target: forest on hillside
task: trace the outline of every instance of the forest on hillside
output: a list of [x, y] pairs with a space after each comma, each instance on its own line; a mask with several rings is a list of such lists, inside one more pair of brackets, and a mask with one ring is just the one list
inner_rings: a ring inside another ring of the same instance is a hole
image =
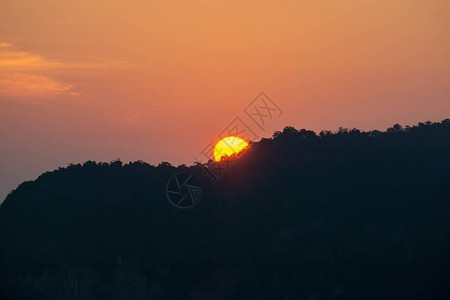
[[[427, 122], [408, 127], [396, 125], [384, 131], [365, 131], [341, 128], [337, 132], [325, 131], [319, 133], [287, 127], [268, 138], [253, 143], [237, 157], [231, 157], [225, 170], [215, 168], [214, 163], [174, 166], [167, 162], [154, 166], [141, 161], [126, 163], [117, 160], [109, 163], [92, 161], [67, 166], [43, 174], [35, 180], [22, 183], [10, 193], [0, 207], [0, 299], [363, 299], [450, 299], [450, 263], [450, 119], [438, 123]], [[167, 199], [165, 190], [170, 177], [180, 172], [188, 172], [200, 179], [203, 190], [200, 202], [190, 209], [176, 209]], [[215, 181], [207, 171], [215, 172]]]

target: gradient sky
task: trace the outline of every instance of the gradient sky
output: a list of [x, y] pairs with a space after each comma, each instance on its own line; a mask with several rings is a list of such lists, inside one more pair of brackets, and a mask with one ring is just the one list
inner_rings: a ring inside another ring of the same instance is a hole
[[71, 1], [49, 0], [2, 0], [0, 6], [0, 199], [24, 180], [34, 179], [42, 172], [86, 160], [109, 161], [118, 158], [127, 161], [140, 159], [153, 164], [166, 160], [176, 164], [193, 162], [193, 158], [237, 116], [245, 116], [242, 109], [263, 90], [283, 109], [283, 115], [271, 121], [264, 132], [258, 131], [258, 136], [268, 136], [287, 125], [319, 131], [324, 129], [335, 130], [339, 127], [383, 130], [395, 123], [412, 125], [420, 121], [439, 121], [450, 116], [450, 2], [446, 0], [300, 1], [284, 0], [158, 0], [85, 0]]

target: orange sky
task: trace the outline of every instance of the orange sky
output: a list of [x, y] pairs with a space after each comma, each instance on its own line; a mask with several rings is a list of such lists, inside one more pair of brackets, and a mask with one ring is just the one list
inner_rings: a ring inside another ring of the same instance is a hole
[[241, 0], [152, 1], [148, 0], [87, 0], [71, 1], [49, 0], [3, 0], [0, 9], [0, 193], [1, 199], [21, 181], [34, 178], [44, 171], [87, 160], [108, 161], [119, 157], [125, 161], [141, 159], [154, 164], [164, 160], [177, 164], [188, 163], [237, 116], [245, 116], [243, 108], [263, 90], [283, 109], [283, 115], [269, 122], [265, 132], [257, 131], [258, 136], [267, 136], [287, 125], [319, 131], [325, 129], [336, 130], [339, 126], [366, 129], [385, 129], [395, 123], [410, 124], [428, 120], [437, 121], [450, 117], [450, 2], [446, 0], [307, 1]]

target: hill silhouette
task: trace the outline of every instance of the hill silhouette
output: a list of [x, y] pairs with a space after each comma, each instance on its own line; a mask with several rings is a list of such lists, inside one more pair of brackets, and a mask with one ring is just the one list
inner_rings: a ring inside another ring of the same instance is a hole
[[[450, 119], [438, 123], [427, 122], [404, 128], [397, 124], [385, 132], [341, 129], [336, 132], [315, 132], [287, 127], [270, 138], [255, 142], [237, 158], [233, 156], [231, 165], [216, 182], [212, 182], [201, 165], [175, 167], [165, 162], [156, 167], [140, 161], [124, 164], [119, 160], [108, 163], [85, 162], [42, 174], [37, 180], [23, 183], [7, 197], [0, 207], [0, 299], [400, 299], [450, 299]], [[193, 173], [203, 182], [203, 197], [195, 207], [183, 210], [173, 207], [166, 198], [165, 187], [170, 177], [181, 171]]]

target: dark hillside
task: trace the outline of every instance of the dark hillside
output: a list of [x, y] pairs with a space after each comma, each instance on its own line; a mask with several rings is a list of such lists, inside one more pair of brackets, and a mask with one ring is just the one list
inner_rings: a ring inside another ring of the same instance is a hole
[[[396, 125], [385, 132], [341, 129], [337, 132], [315, 132], [287, 127], [270, 138], [253, 143], [239, 158], [233, 158], [230, 167], [216, 183], [212, 183], [200, 166], [175, 168], [166, 162], [154, 167], [141, 161], [125, 164], [119, 161], [108, 163], [87, 162], [45, 173], [35, 181], [23, 183], [7, 197], [0, 208], [0, 299], [446, 299], [450, 298], [450, 138], [450, 119], [437, 123], [424, 123], [406, 128]], [[176, 209], [166, 200], [165, 187], [171, 176], [180, 171], [190, 171], [203, 181], [204, 193], [198, 205], [186, 210]]]

